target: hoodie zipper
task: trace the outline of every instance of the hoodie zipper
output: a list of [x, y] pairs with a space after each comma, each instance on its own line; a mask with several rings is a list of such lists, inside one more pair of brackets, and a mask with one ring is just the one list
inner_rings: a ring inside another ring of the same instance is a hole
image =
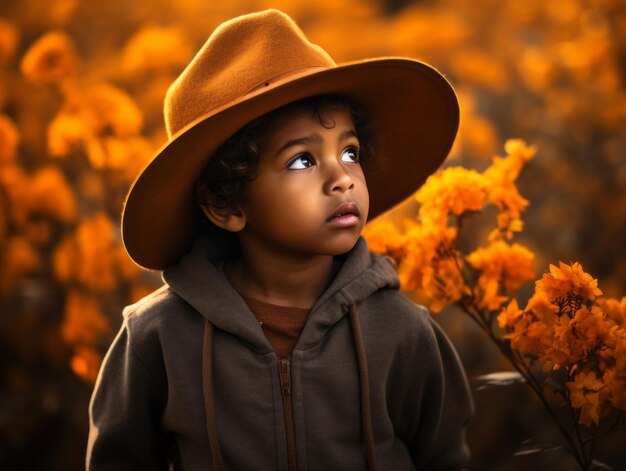
[[286, 433], [288, 456], [288, 467], [289, 471], [297, 471], [296, 452], [295, 430], [293, 414], [291, 386], [290, 369], [290, 357], [278, 360], [279, 374], [282, 392], [283, 406]]

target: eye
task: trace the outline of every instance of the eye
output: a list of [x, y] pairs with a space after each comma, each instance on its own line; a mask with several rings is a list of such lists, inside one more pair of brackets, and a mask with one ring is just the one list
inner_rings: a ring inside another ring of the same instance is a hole
[[303, 169], [311, 167], [313, 165], [313, 161], [310, 155], [306, 154], [300, 154], [290, 161], [288, 165], [288, 169], [294, 170], [299, 169]]
[[357, 147], [347, 147], [342, 154], [342, 159], [343, 161], [355, 163], [359, 162], [359, 148]]

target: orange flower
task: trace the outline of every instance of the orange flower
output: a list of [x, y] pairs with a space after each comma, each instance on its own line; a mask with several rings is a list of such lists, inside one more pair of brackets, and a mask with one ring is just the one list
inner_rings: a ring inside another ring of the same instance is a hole
[[556, 76], [555, 65], [549, 56], [539, 48], [532, 47], [525, 50], [518, 65], [519, 77], [531, 91], [540, 94], [546, 93], [553, 83]]
[[586, 361], [600, 349], [607, 345], [606, 339], [612, 334], [613, 322], [607, 320], [602, 310], [596, 307], [589, 309], [584, 305], [571, 320], [568, 316], [561, 316], [554, 328], [554, 333], [551, 339], [550, 346], [546, 351], [546, 355], [556, 367], [575, 364]]
[[122, 63], [124, 68], [132, 73], [147, 71], [160, 71], [170, 69], [177, 69], [183, 67], [193, 55], [193, 51], [189, 42], [180, 29], [173, 27], [166, 27], [148, 26], [135, 33], [128, 42], [124, 49]]
[[570, 314], [574, 315], [583, 301], [592, 301], [603, 293], [597, 287], [597, 280], [592, 278], [589, 274], [585, 273], [580, 263], [575, 263], [568, 265], [559, 261], [559, 267], [550, 264], [550, 273], [544, 274], [542, 279], [536, 282], [536, 292], [545, 295], [548, 300], [555, 301], [570, 301], [574, 302], [575, 306], [569, 306]]
[[484, 279], [495, 280], [499, 283], [507, 290], [513, 290], [518, 288], [524, 283], [533, 279], [534, 275], [532, 268], [532, 262], [534, 258], [534, 254], [527, 248], [517, 243], [510, 245], [503, 241], [495, 241], [485, 248], [480, 248], [468, 255], [467, 260], [481, 273], [480, 277]]
[[152, 145], [144, 138], [138, 135], [141, 129], [143, 118], [141, 111], [127, 93], [111, 85], [100, 84], [71, 97], [51, 123], [48, 129], [48, 150], [53, 157], [64, 157], [77, 149], [84, 148], [93, 167], [99, 169], [123, 170], [123, 178], [132, 179], [145, 165], [152, 154]]
[[615, 339], [614, 346], [611, 350], [611, 356], [604, 371], [604, 381], [607, 385], [610, 401], [613, 406], [626, 411], [626, 329], [618, 329], [615, 333]]
[[43, 84], [50, 83], [57, 84], [76, 73], [78, 61], [74, 44], [71, 38], [65, 33], [61, 31], [52, 31], [47, 33], [32, 45], [22, 60], [21, 65], [21, 71], [27, 79], [37, 84]]
[[4, 241], [0, 246], [0, 260], [3, 260], [0, 264], [0, 294], [7, 295], [13, 291], [20, 279], [38, 269], [40, 265], [40, 259], [39, 255], [33, 247], [25, 238], [19, 237], [13, 237]]
[[490, 240], [496, 240], [502, 237], [510, 240], [515, 232], [520, 232], [524, 226], [520, 216], [528, 205], [528, 201], [520, 195], [515, 183], [524, 165], [532, 158], [535, 153], [534, 147], [528, 147], [522, 140], [510, 140], [505, 143], [505, 149], [508, 154], [505, 158], [494, 157], [492, 164], [484, 173], [485, 179], [489, 182], [487, 200], [498, 207], [501, 212], [497, 218], [499, 229], [494, 231], [490, 236]]
[[2, 208], [9, 208], [5, 216], [6, 220], [5, 224], [12, 222], [19, 226], [23, 225], [26, 221], [28, 217], [29, 207], [29, 178], [21, 167], [12, 163], [3, 166], [0, 173], [0, 198], [6, 197], [7, 204]]
[[16, 27], [7, 21], [0, 19], [0, 65], [5, 64], [13, 58], [18, 42], [19, 33]]
[[503, 309], [497, 318], [498, 324], [501, 328], [507, 327], [509, 328], [514, 326], [519, 318], [522, 316], [523, 312], [519, 307], [517, 300], [512, 299], [505, 309]]
[[93, 384], [96, 382], [98, 374], [102, 361], [102, 356], [97, 350], [91, 347], [80, 346], [76, 348], [75, 352], [70, 361], [70, 366], [73, 372], [79, 377], [88, 383]]
[[152, 155], [152, 148], [146, 140], [140, 137], [126, 138], [106, 137], [108, 138], [90, 139], [86, 144], [87, 154], [92, 165], [96, 169], [123, 170], [126, 176], [131, 179], [145, 166]]
[[95, 298], [75, 290], [70, 290], [68, 294], [65, 309], [65, 315], [61, 331], [62, 337], [67, 343], [74, 344], [81, 344], [94, 345], [110, 333], [110, 325], [108, 320], [102, 312], [98, 302]]
[[84, 99], [86, 108], [94, 122], [95, 134], [105, 136], [111, 134], [121, 137], [137, 134], [141, 129], [143, 121], [142, 113], [128, 93], [114, 86], [107, 84], [101, 84], [88, 89], [85, 93]]
[[53, 263], [55, 274], [60, 281], [64, 282], [77, 281], [90, 290], [103, 293], [111, 291], [116, 286], [116, 272], [114, 238], [116, 233], [113, 224], [105, 213], [99, 213], [80, 224], [75, 234], [67, 237], [57, 246], [53, 255]]
[[86, 116], [78, 110], [65, 109], [58, 113], [48, 127], [48, 151], [52, 157], [63, 157], [68, 155], [80, 145], [86, 136], [88, 136], [92, 131], [90, 124], [89, 116]]
[[455, 245], [457, 230], [451, 227], [446, 228], [436, 225], [407, 221], [407, 231], [399, 268], [399, 276], [402, 287], [406, 290], [414, 291], [418, 301], [426, 304], [433, 312], [437, 312], [447, 305], [452, 304], [460, 300], [462, 296], [470, 293], [459, 267], [461, 263], [460, 256]]
[[518, 244], [510, 245], [501, 240], [493, 242], [487, 247], [478, 249], [467, 256], [468, 262], [478, 270], [479, 274], [475, 295], [479, 307], [493, 311], [500, 309], [502, 304], [509, 299], [502, 295], [504, 290], [509, 291], [516, 289], [524, 283], [534, 278], [534, 274], [532, 270], [532, 261], [535, 255], [524, 247]]
[[601, 298], [596, 301], [599, 307], [606, 312], [607, 316], [617, 324], [623, 328], [626, 328], [626, 297], [622, 297], [619, 301], [613, 298]]
[[526, 311], [531, 312], [536, 319], [539, 320], [545, 324], [551, 326], [558, 322], [559, 308], [549, 299], [542, 293], [535, 292], [528, 302], [526, 309]]
[[537, 322], [530, 313], [524, 311], [521, 315], [517, 316], [513, 326], [513, 330], [502, 337], [511, 340], [511, 346], [522, 353], [538, 359], [543, 364], [547, 362], [544, 357], [546, 350], [546, 345], [545, 340], [549, 337], [552, 330], [549, 326], [541, 322]]
[[123, 246], [119, 245], [114, 251], [114, 255], [115, 263], [118, 272], [122, 279], [129, 280], [133, 279], [142, 272], [141, 268], [131, 260]]
[[502, 91], [506, 89], [509, 80], [507, 74], [507, 70], [502, 61], [498, 59], [491, 54], [478, 49], [463, 48], [459, 48], [458, 52], [454, 53], [450, 59], [450, 65], [459, 77], [463, 77], [464, 82], [469, 83], [475, 83], [496, 91]]
[[397, 250], [402, 244], [402, 238], [399, 231], [392, 222], [384, 218], [379, 218], [369, 223], [365, 227], [362, 233], [367, 242], [369, 250], [376, 253], [385, 254], [389, 254]]
[[55, 167], [49, 166], [43, 168], [36, 173], [31, 182], [29, 191], [30, 195], [30, 206], [32, 211], [48, 215], [66, 223], [72, 222], [76, 218], [77, 210], [75, 197], [71, 187], [59, 169]]
[[13, 122], [5, 115], [0, 115], [0, 166], [5, 163], [11, 162], [15, 160], [19, 138], [19, 134], [17, 129]]
[[467, 212], [475, 212], [481, 210], [485, 203], [487, 183], [483, 176], [473, 170], [469, 170], [461, 167], [451, 167], [431, 175], [415, 195], [415, 199], [421, 204], [419, 213], [422, 218], [444, 226], [450, 213], [459, 216]]
[[626, 372], [624, 369], [618, 370], [618, 368], [609, 368], [604, 372], [603, 379], [606, 385], [606, 393], [608, 397], [608, 400], [613, 407], [626, 411]]
[[582, 371], [576, 375], [573, 382], [567, 382], [566, 385], [569, 391], [571, 403], [574, 408], [580, 409], [580, 414], [579, 423], [589, 426], [593, 423], [598, 424], [602, 413], [603, 404], [600, 399], [600, 391], [605, 386], [602, 381], [597, 378], [596, 374], [592, 371], [588, 372]]
[[453, 155], [456, 155], [455, 149], [463, 149], [463, 153], [468, 152], [478, 158], [486, 158], [494, 153], [497, 148], [499, 137], [494, 123], [486, 117], [479, 114], [477, 110], [477, 105], [475, 97], [466, 92], [461, 89], [457, 89], [457, 93], [462, 111], [463, 117], [460, 122], [459, 135], [453, 147]]

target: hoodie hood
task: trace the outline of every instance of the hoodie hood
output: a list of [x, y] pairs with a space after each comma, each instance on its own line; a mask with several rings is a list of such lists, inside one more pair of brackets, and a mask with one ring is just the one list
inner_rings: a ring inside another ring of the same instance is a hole
[[[197, 240], [192, 248], [178, 263], [167, 268], [163, 274], [163, 279], [175, 293], [191, 305], [207, 320], [215, 327], [245, 340], [258, 353], [263, 354], [273, 351], [256, 319], [245, 302], [229, 282], [217, 262], [236, 255], [238, 248], [231, 240], [203, 236]], [[361, 236], [353, 248], [347, 253], [340, 257], [343, 261], [334, 279], [312, 308], [308, 319], [295, 349], [303, 350], [313, 347], [321, 341], [326, 331], [348, 313], [350, 305], [356, 305], [376, 291], [389, 288], [399, 289], [399, 281], [391, 258], [369, 252], [365, 241]]]

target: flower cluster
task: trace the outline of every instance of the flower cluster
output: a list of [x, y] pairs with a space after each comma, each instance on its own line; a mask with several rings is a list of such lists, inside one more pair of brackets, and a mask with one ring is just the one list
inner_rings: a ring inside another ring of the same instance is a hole
[[[101, 360], [100, 344], [110, 339], [112, 324], [106, 310], [113, 294], [123, 298], [118, 304], [134, 300], [152, 290], [153, 282], [144, 283], [140, 278], [141, 272], [126, 255], [108, 210], [118, 211], [123, 191], [151, 155], [154, 146], [142, 135], [143, 113], [127, 92], [110, 83], [78, 80], [80, 62], [74, 41], [63, 31], [50, 31], [34, 42], [20, 60], [20, 70], [24, 79], [37, 87], [48, 86], [58, 99], [58, 110], [42, 133], [42, 138], [47, 138], [47, 157], [37, 165], [23, 165], [21, 143], [30, 128], [0, 113], [0, 298], [31, 293], [43, 275], [54, 277], [54, 284], [66, 290], [59, 310], [64, 315], [59, 337], [74, 351], [69, 363], [77, 375], [90, 382], [95, 381]], [[14, 53], [17, 32], [0, 20], [0, 64]], [[37, 150], [45, 155], [45, 144]]]
[[[460, 167], [450, 167], [431, 176], [415, 195], [420, 207], [417, 220], [406, 220], [404, 230], [400, 231], [388, 220], [377, 221], [367, 227], [364, 234], [372, 250], [390, 255], [398, 263], [400, 280], [404, 289], [415, 292], [417, 300], [427, 305], [435, 313], [447, 305], [474, 299], [476, 307], [496, 311], [510, 299], [506, 294], [534, 278], [532, 269], [533, 253], [520, 244], [510, 244], [506, 241], [522, 228], [521, 213], [529, 203], [518, 194], [515, 183], [525, 163], [531, 159], [536, 151], [519, 140], [511, 140], [505, 144], [506, 156], [494, 158], [491, 166], [482, 173]], [[488, 204], [498, 208], [497, 228], [490, 236], [490, 244], [464, 256], [457, 247], [459, 232], [464, 219], [483, 210]], [[468, 276], [468, 272], [474, 273], [475, 277]]]
[[567, 386], [572, 404], [580, 413], [580, 422], [588, 426], [593, 423], [598, 424], [601, 418], [609, 413], [612, 407], [626, 410], [626, 361], [622, 360], [626, 338], [626, 297], [619, 301], [612, 299], [598, 299], [602, 294], [595, 279], [585, 272], [579, 263], [568, 265], [561, 262], [559, 267], [552, 265], [549, 272], [536, 282], [535, 291], [524, 310], [520, 309], [516, 302], [511, 302], [498, 317], [498, 323], [507, 333], [503, 336], [510, 340], [512, 347], [526, 357], [538, 362], [547, 370], [565, 369], [568, 379]]
[[[458, 306], [474, 320], [507, 358], [520, 375], [512, 375], [525, 381], [539, 397], [558, 425], [571, 451], [584, 470], [592, 463], [594, 437], [584, 440], [578, 426], [600, 425], [601, 420], [617, 410], [626, 410], [626, 299], [604, 299], [597, 283], [578, 263], [554, 265], [535, 284], [535, 291], [523, 310], [512, 296], [513, 292], [535, 277], [532, 266], [534, 255], [528, 248], [511, 240], [523, 227], [522, 214], [529, 202], [517, 191], [516, 182], [524, 166], [534, 155], [535, 150], [517, 139], [505, 143], [506, 157], [495, 157], [484, 173], [457, 167], [451, 167], [432, 175], [414, 197], [420, 204], [417, 219], [406, 220], [402, 232], [388, 220], [377, 221], [368, 226], [364, 233], [371, 250], [386, 254], [395, 260], [403, 289], [414, 292], [414, 298], [436, 312], [449, 305]], [[486, 235], [486, 244], [465, 254], [459, 239], [466, 220], [480, 212], [489, 205], [497, 209], [495, 228]], [[548, 389], [561, 396], [574, 418], [570, 425], [576, 432], [568, 432], [545, 396]]]

